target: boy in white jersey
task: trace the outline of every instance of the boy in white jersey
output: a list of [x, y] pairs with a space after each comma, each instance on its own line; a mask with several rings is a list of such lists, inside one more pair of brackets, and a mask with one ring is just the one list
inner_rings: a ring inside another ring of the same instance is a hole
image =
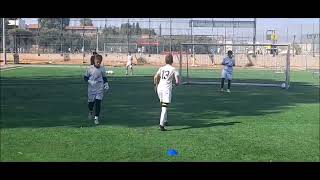
[[223, 91], [224, 85], [224, 80], [227, 79], [228, 81], [228, 85], [227, 92], [230, 93], [230, 89], [231, 83], [233, 72], [233, 66], [235, 66], [235, 60], [233, 58], [233, 53], [230, 49], [227, 53], [229, 55], [223, 59], [222, 65], [224, 65], [221, 75], [221, 91]]
[[102, 101], [104, 95], [104, 91], [108, 91], [109, 87], [108, 81], [106, 76], [106, 72], [105, 68], [101, 65], [102, 60], [102, 56], [98, 54], [97, 53], [94, 57], [94, 64], [89, 67], [86, 72], [84, 76], [84, 80], [89, 83], [88, 84], [88, 103], [89, 113], [88, 117], [91, 121], [93, 117], [93, 107], [95, 106], [94, 122], [97, 126], [99, 123], [99, 117], [101, 105], [101, 101]]
[[157, 72], [154, 77], [154, 85], [155, 85], [162, 109], [161, 108], [160, 125], [160, 130], [162, 131], [166, 131], [165, 126], [166, 124], [167, 126], [167, 108], [170, 103], [171, 103], [172, 91], [172, 82], [174, 77], [175, 79], [175, 86], [179, 85], [179, 74], [177, 70], [172, 66], [173, 61], [173, 57], [172, 54], [168, 54], [165, 58], [166, 65], [160, 68]]
[[128, 53], [128, 58], [126, 66], [126, 75], [128, 75], [128, 70], [129, 66], [131, 70], [131, 75], [133, 75], [133, 65], [132, 64], [133, 58], [131, 54], [131, 52]]

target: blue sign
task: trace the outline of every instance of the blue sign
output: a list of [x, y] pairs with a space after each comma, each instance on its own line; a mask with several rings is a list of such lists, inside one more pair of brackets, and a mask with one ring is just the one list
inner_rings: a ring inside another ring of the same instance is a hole
[[255, 21], [221, 21], [203, 20], [190, 20], [189, 22], [189, 26], [192, 27], [217, 27], [221, 28], [225, 27], [234, 28], [254, 28]]

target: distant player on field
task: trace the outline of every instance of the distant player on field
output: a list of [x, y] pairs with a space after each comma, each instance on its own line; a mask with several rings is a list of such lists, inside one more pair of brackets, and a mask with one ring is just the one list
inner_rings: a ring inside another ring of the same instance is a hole
[[175, 79], [175, 86], [179, 85], [179, 74], [176, 70], [172, 65], [173, 61], [173, 57], [172, 54], [168, 54], [165, 58], [165, 61], [166, 65], [160, 68], [157, 72], [154, 77], [154, 83], [160, 102], [162, 109], [161, 108], [160, 125], [160, 130], [162, 131], [166, 131], [165, 126], [166, 124], [167, 126], [167, 108], [170, 103], [171, 103], [172, 91], [172, 82], [174, 77]]
[[230, 89], [231, 83], [233, 72], [233, 66], [235, 66], [235, 59], [233, 59], [233, 53], [230, 49], [227, 53], [229, 55], [223, 59], [222, 65], [224, 65], [223, 70], [222, 68], [221, 79], [221, 91], [223, 91], [224, 85], [224, 80], [227, 79], [228, 81], [228, 85], [227, 92], [230, 93]]
[[133, 58], [131, 54], [131, 52], [128, 53], [128, 58], [126, 66], [126, 75], [128, 75], [128, 70], [130, 67], [131, 71], [131, 75], [133, 75], [133, 63], [132, 65]]
[[89, 67], [85, 73], [84, 78], [85, 81], [88, 82], [88, 103], [89, 113], [88, 117], [91, 121], [93, 118], [93, 109], [95, 105], [94, 123], [97, 125], [99, 124], [99, 117], [101, 105], [101, 101], [102, 101], [104, 95], [104, 91], [108, 91], [109, 87], [108, 81], [106, 76], [106, 72], [105, 68], [101, 65], [102, 60], [102, 56], [98, 54], [94, 56], [94, 64]]

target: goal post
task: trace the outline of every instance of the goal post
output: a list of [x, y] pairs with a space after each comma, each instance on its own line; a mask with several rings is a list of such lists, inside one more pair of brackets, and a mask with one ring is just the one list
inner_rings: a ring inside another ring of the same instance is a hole
[[[248, 44], [198, 43], [181, 43], [180, 45], [179, 68], [182, 84], [215, 84], [219, 86], [220, 82], [222, 66], [221, 63], [224, 57], [226, 57], [226, 53], [229, 49], [233, 51], [236, 65], [234, 68], [234, 75], [232, 85], [257, 86], [289, 88], [290, 86], [290, 57], [291, 48], [290, 44], [268, 44], [264, 43], [260, 44]], [[278, 72], [279, 65], [283, 70], [282, 72]], [[256, 52], [251, 51], [256, 48]], [[191, 48], [193, 52], [189, 52]], [[255, 52], [256, 56], [252, 56]]]

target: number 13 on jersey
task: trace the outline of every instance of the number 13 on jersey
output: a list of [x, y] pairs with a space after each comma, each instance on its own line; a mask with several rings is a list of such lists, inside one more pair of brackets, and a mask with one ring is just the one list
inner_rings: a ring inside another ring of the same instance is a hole
[[170, 71], [168, 71], [162, 70], [161, 75], [161, 79], [167, 79], [169, 75]]

